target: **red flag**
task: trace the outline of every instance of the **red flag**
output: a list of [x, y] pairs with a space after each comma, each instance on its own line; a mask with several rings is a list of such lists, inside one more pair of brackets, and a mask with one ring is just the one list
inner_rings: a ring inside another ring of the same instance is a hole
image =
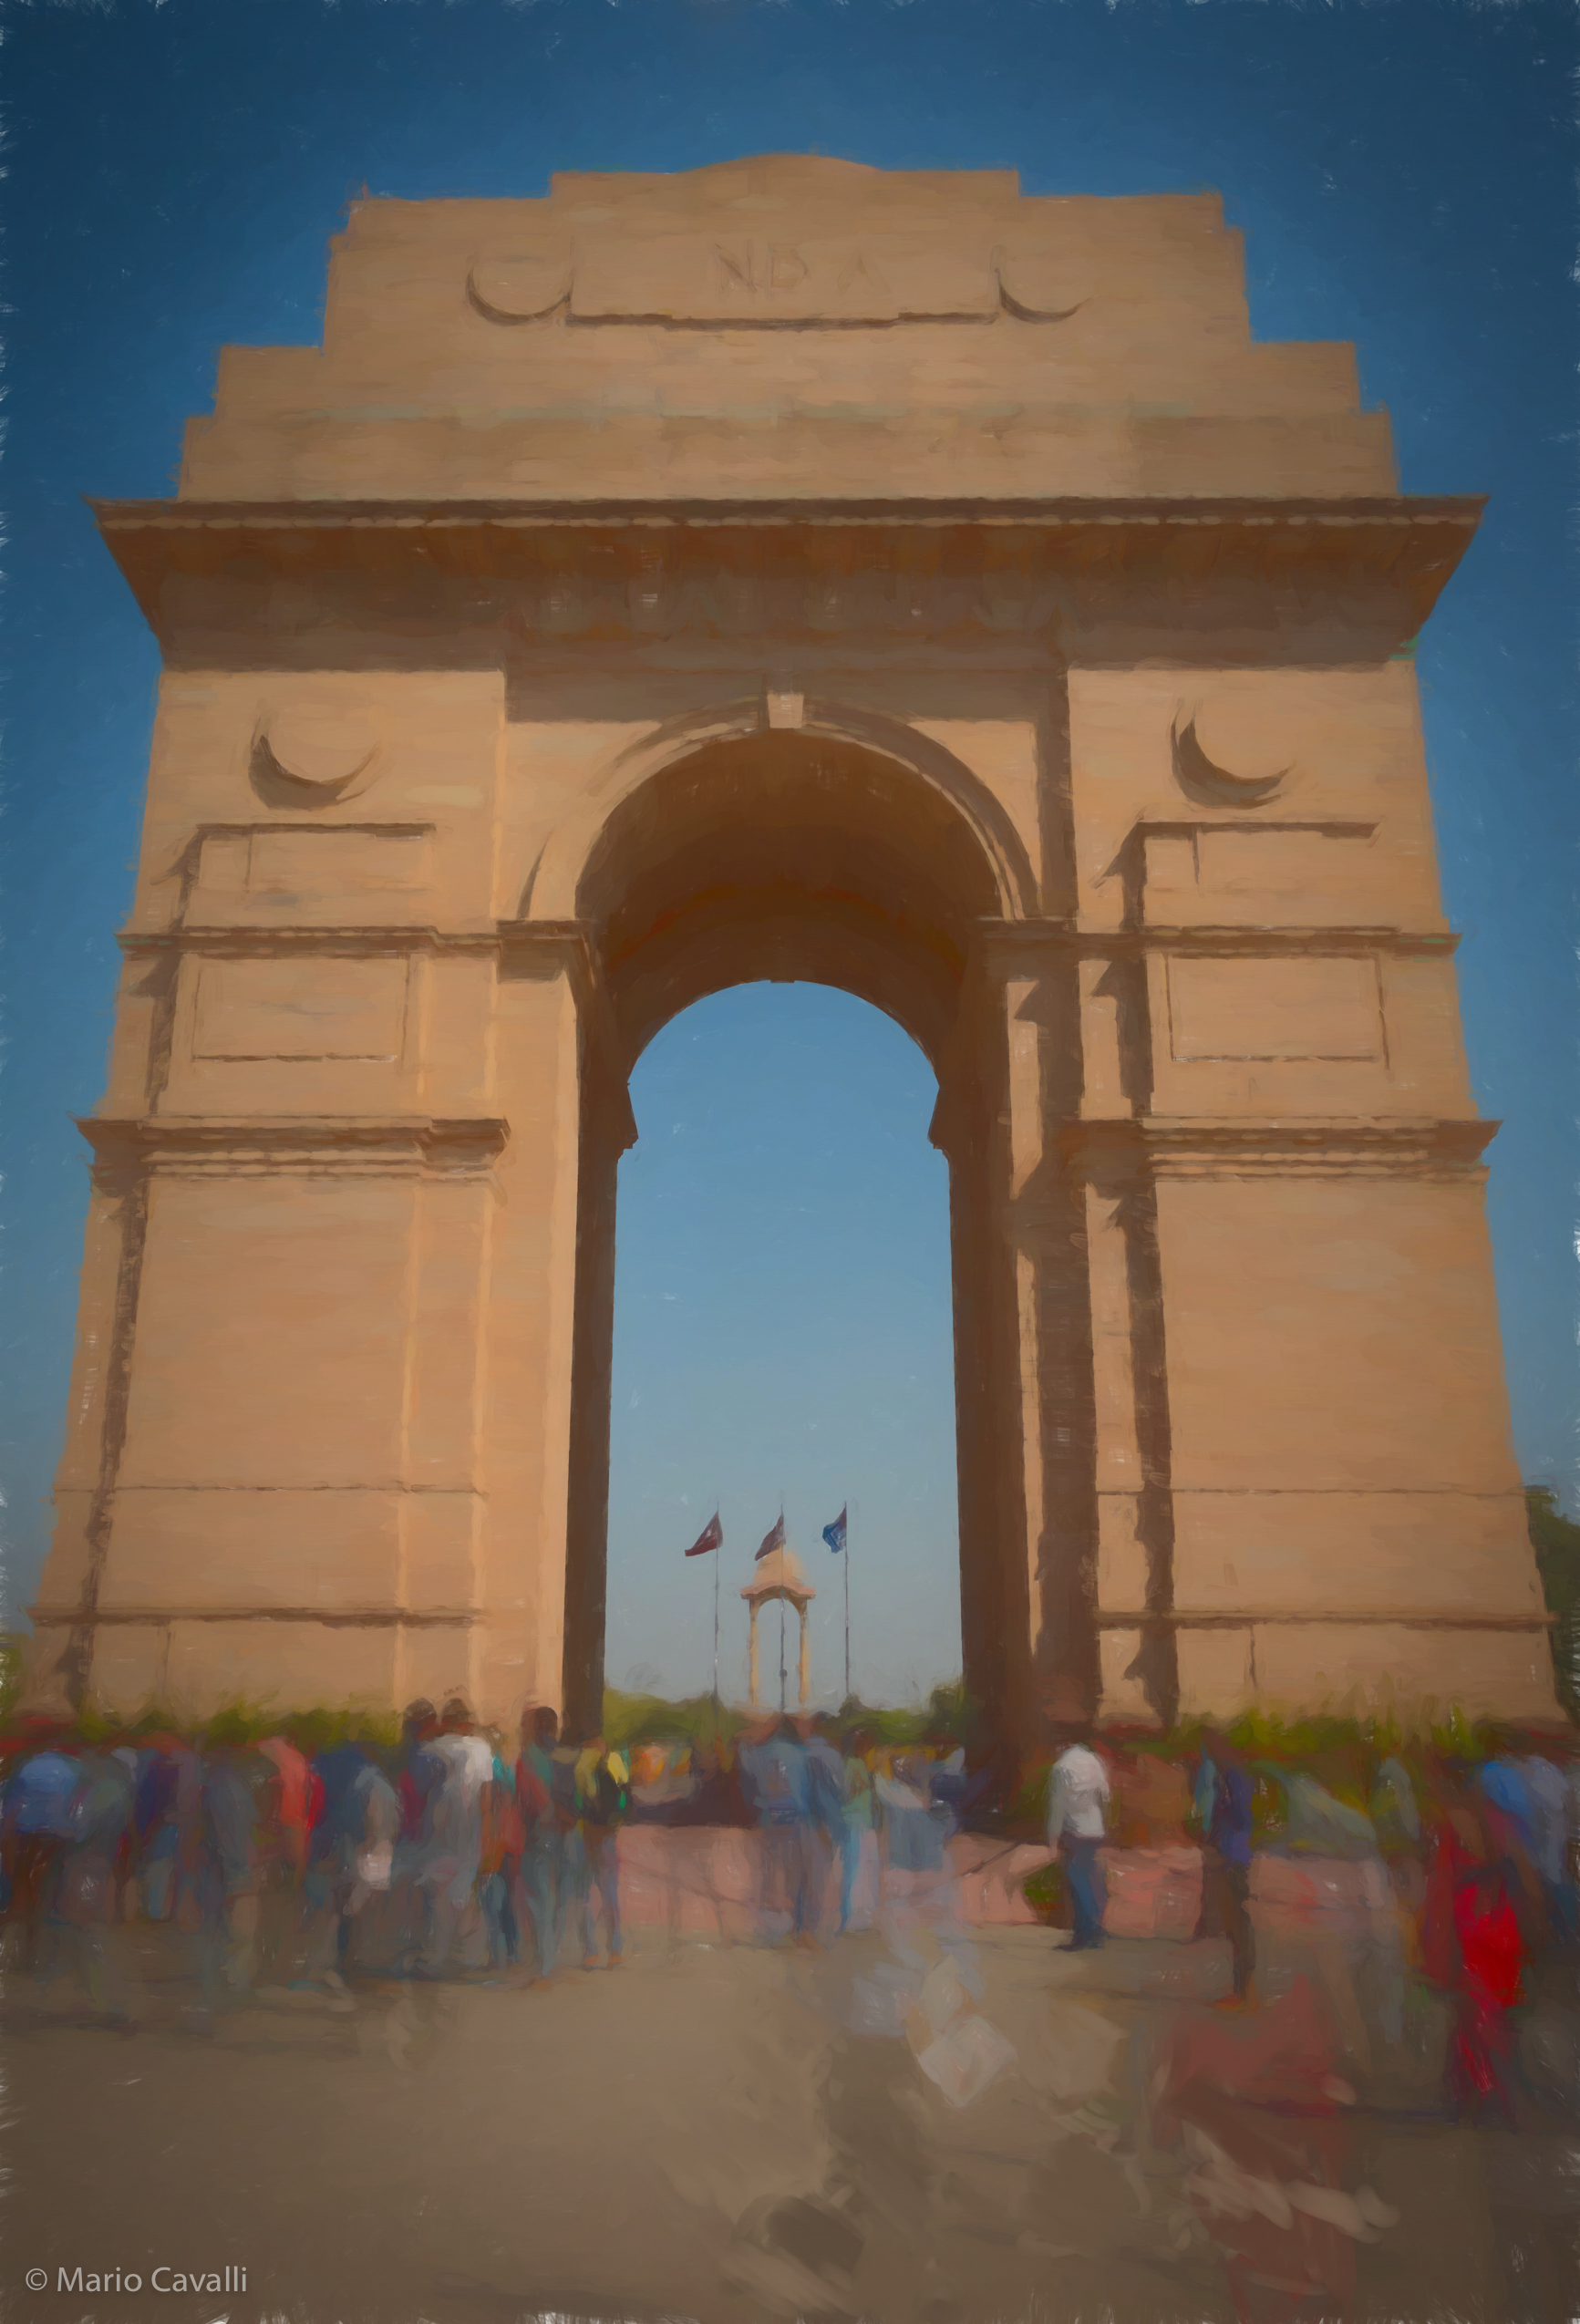
[[719, 1549], [722, 1543], [722, 1529], [718, 1513], [717, 1512], [696, 1542], [685, 1554], [687, 1558], [701, 1555]]
[[784, 1519], [782, 1512], [774, 1527], [764, 1539], [756, 1554], [756, 1562], [759, 1562], [777, 1551], [782, 1551], [785, 1546]]

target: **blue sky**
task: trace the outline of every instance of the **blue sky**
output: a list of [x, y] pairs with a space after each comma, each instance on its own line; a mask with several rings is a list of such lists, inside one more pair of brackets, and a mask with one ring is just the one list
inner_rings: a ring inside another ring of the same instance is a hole
[[[99, 1098], [119, 924], [129, 898], [157, 657], [78, 498], [170, 491], [184, 418], [209, 408], [218, 345], [317, 338], [327, 240], [354, 195], [542, 194], [554, 169], [681, 169], [750, 151], [811, 149], [887, 167], [1017, 167], [1028, 192], [1122, 193], [1217, 188], [1246, 239], [1254, 327], [1261, 337], [1354, 339], [1366, 401], [1390, 408], [1405, 490], [1490, 492], [1489, 516], [1419, 653], [1448, 911], [1459, 928], [1465, 1025], [1479, 1102], [1506, 1124], [1493, 1146], [1491, 1203], [1520, 1459], [1574, 1503], [1576, 1470], [1575, 585], [1574, 11], [1565, 5], [1036, 5], [1036, 0], [535, 0], [171, 1], [97, 8], [13, 6], [5, 24], [10, 174], [4, 189], [9, 379], [4, 852], [6, 1036], [0, 1439], [14, 1606], [33, 1592], [61, 1428], [87, 1179], [71, 1117]], [[842, 997], [794, 989], [726, 996], [675, 1024], [645, 1058], [633, 1090], [644, 1137], [623, 1175], [609, 1668], [697, 1678], [697, 1565], [670, 1577], [699, 1495], [724, 1492], [740, 1561], [782, 1487], [803, 1540], [849, 1490], [862, 1499], [857, 1676], [894, 1691], [956, 1661], [943, 1174], [924, 1141], [930, 1077], [902, 1035]]]
[[[853, 1680], [868, 1699], [908, 1699], [959, 1668], [959, 1617], [946, 1163], [925, 1137], [937, 1088], [925, 1057], [893, 1022], [865, 1004], [828, 987], [752, 985], [717, 996], [678, 1017], [649, 1045], [632, 1079], [639, 1140], [622, 1161], [617, 1228], [616, 1344], [612, 1410], [608, 1674], [615, 1684], [657, 1677], [696, 1691], [712, 1683], [712, 1560], [676, 1563], [718, 1503], [724, 1529], [721, 1680], [727, 1693], [745, 1693], [747, 1623], [738, 1594], [784, 1492], [788, 1534], [818, 1593], [811, 1615], [813, 1685], [837, 1697], [843, 1689], [843, 1574], [820, 1536], [848, 1500]], [[777, 1685], [778, 1617], [763, 1646], [763, 1678]]]

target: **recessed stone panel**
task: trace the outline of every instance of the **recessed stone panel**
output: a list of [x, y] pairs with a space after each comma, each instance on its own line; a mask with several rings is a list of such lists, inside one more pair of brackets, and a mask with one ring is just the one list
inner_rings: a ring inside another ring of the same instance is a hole
[[1375, 1059], [1383, 1054], [1383, 1029], [1376, 963], [1370, 955], [1317, 958], [1246, 957], [1173, 959], [1168, 967], [1171, 1053], [1176, 1062], [1270, 1059], [1348, 1060]]
[[1144, 831], [1144, 921], [1150, 925], [1326, 927], [1391, 925], [1399, 911], [1391, 861], [1375, 846], [1372, 827], [1358, 824], [1236, 824], [1169, 825]]
[[359, 828], [303, 830], [287, 827], [252, 832], [247, 852], [246, 892], [253, 897], [305, 897], [332, 894], [348, 897], [405, 892], [419, 884], [425, 874], [428, 834], [419, 831], [379, 832]]
[[192, 1046], [194, 1059], [213, 1060], [329, 1059], [344, 1062], [395, 1062], [403, 1053], [408, 965], [404, 957], [355, 958], [319, 955], [302, 958], [205, 960], [199, 970]]

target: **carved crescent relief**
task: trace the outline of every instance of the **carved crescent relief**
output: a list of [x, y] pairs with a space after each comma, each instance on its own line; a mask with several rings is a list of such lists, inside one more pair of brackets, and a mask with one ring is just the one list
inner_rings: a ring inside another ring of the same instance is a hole
[[1022, 321], [1054, 322], [1067, 320], [1089, 303], [1090, 291], [1079, 263], [1056, 251], [1001, 249], [997, 255], [997, 276], [1003, 309]]
[[468, 297], [480, 313], [491, 322], [516, 325], [544, 319], [567, 303], [572, 290], [573, 259], [568, 246], [546, 244], [519, 252], [480, 257], [472, 263], [467, 280]]
[[1172, 729], [1173, 770], [1182, 789], [1199, 805], [1255, 806], [1276, 797], [1294, 770], [1294, 761], [1285, 758], [1283, 744], [1268, 739], [1261, 722], [1241, 706], [1212, 702], [1178, 707]]
[[364, 786], [375, 770], [380, 738], [371, 720], [359, 710], [336, 706], [299, 704], [265, 708], [254, 734], [251, 770], [253, 787], [267, 804], [298, 807], [323, 806], [345, 799]]

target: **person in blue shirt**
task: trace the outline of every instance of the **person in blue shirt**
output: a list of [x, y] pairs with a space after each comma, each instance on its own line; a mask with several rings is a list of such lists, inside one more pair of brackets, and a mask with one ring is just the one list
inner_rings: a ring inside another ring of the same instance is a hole
[[835, 1744], [813, 1725], [804, 1730], [803, 1749], [806, 1765], [811, 1861], [808, 1866], [813, 1922], [819, 1917], [817, 1906], [826, 1889], [826, 1867], [818, 1835], [821, 1835], [842, 1870], [842, 1909], [840, 1928], [842, 1933], [848, 1915], [848, 1891], [844, 1875], [847, 1860], [846, 1774], [843, 1761]]
[[1476, 1785], [1484, 1802], [1493, 1812], [1500, 1836], [1531, 1861], [1536, 1853], [1535, 1813], [1524, 1770], [1513, 1756], [1503, 1752], [1482, 1764], [1477, 1771]]
[[893, 1773], [876, 1775], [874, 1788], [883, 1820], [884, 1852], [889, 1868], [894, 1873], [933, 1879], [945, 1870], [945, 1825], [934, 1810], [931, 1793], [932, 1770], [928, 1761], [916, 1753], [892, 1760]]
[[862, 1926], [869, 1926], [880, 1898], [873, 1777], [866, 1757], [870, 1740], [863, 1730], [849, 1734], [842, 1759], [842, 1786], [839, 1933], [843, 1936], [855, 1919]]
[[1572, 1875], [1569, 1858], [1569, 1790], [1565, 1770], [1569, 1746], [1565, 1742], [1549, 1741], [1544, 1750], [1527, 1752], [1520, 1761], [1532, 1810], [1534, 1851], [1532, 1859], [1545, 1895], [1553, 1934], [1565, 1947], [1573, 1947], [1580, 1938], [1580, 1903]]
[[79, 1772], [73, 1748], [63, 1742], [51, 1744], [22, 1759], [6, 1785], [4, 1813], [5, 1828], [20, 1835], [67, 1837], [71, 1832], [70, 1809], [78, 1785]]
[[220, 2003], [239, 2001], [250, 1989], [258, 1909], [258, 1794], [251, 1777], [257, 1773], [256, 1757], [237, 1748], [207, 1748], [202, 1754], [201, 1804], [190, 1893], [195, 1910], [198, 1970], [202, 2012], [210, 2015]]
[[555, 1970], [560, 1947], [562, 1896], [569, 1833], [574, 1829], [573, 1802], [557, 1798], [555, 1755], [559, 1741], [558, 1715], [551, 1707], [533, 1707], [523, 1713], [521, 1730], [522, 1749], [515, 1769], [515, 1798], [522, 1835], [518, 1877], [525, 1912], [533, 1934], [536, 1980], [550, 1978]]
[[5, 1873], [9, 1917], [21, 1927], [21, 1968], [29, 1974], [43, 1968], [49, 1947], [47, 1926], [66, 1847], [73, 1835], [72, 1807], [80, 1783], [75, 1741], [64, 1729], [19, 1759], [10, 1773], [0, 1809], [0, 1854]]
[[1255, 1960], [1255, 1935], [1248, 1906], [1251, 1876], [1253, 1779], [1242, 1758], [1221, 1735], [1209, 1729], [1203, 1737], [1194, 1795], [1194, 1814], [1203, 1840], [1203, 1915], [1199, 1936], [1215, 1926], [1227, 1937], [1231, 1947], [1234, 2006], [1244, 2006], [1251, 2000]]
[[[153, 1738], [139, 1751], [134, 1800], [134, 1826], [137, 1848], [137, 1873], [142, 1909], [150, 1921], [167, 1922], [173, 1911], [178, 1883], [183, 1782], [180, 1748], [171, 1738]], [[195, 1773], [189, 1772], [185, 1789], [190, 1795], [196, 1784]]]
[[765, 1916], [770, 1897], [783, 1897], [796, 1942], [806, 1947], [817, 1944], [811, 1926], [811, 1821], [806, 1754], [791, 1719], [781, 1717], [767, 1738], [742, 1750], [739, 1765], [762, 1839], [762, 1906]]
[[127, 1992], [112, 1947], [117, 1894], [116, 1865], [131, 1821], [134, 1790], [131, 1771], [118, 1753], [85, 1751], [73, 1763], [75, 1782], [49, 1912], [53, 1937], [48, 1973], [74, 1966], [94, 2009], [121, 2025], [128, 2021]]
[[351, 1953], [357, 1858], [366, 1838], [368, 1776], [374, 1765], [361, 1743], [348, 1741], [325, 1750], [315, 1760], [313, 1771], [321, 1789], [319, 1810], [309, 1836], [305, 1889], [308, 1920], [305, 1947], [307, 1978], [340, 1997]]

